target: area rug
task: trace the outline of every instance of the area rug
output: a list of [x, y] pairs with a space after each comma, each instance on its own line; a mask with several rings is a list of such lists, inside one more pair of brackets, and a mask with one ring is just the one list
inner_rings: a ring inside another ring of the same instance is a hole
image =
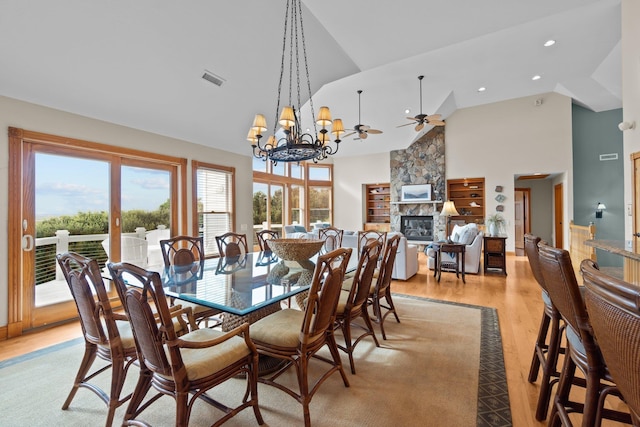
[[[388, 340], [380, 339], [381, 347], [377, 349], [370, 338], [357, 345], [355, 356], [357, 375], [350, 374], [347, 356], [340, 353], [351, 385], [346, 389], [338, 373], [332, 375], [321, 387], [310, 404], [312, 426], [512, 426], [498, 318], [495, 309], [398, 295], [393, 295], [401, 322], [397, 324], [391, 315], [384, 321]], [[74, 340], [0, 363], [0, 424], [12, 427], [31, 426], [104, 426], [106, 408], [94, 394], [81, 388], [67, 411], [60, 409], [71, 386], [83, 352], [82, 340]], [[259, 398], [261, 411], [267, 426], [303, 426], [302, 408], [295, 400], [277, 389], [259, 384]], [[174, 404], [171, 398], [163, 397], [144, 413], [144, 420], [154, 426], [174, 425]], [[244, 381], [235, 379], [217, 388], [212, 394], [221, 398], [225, 403], [234, 404], [243, 396]], [[191, 417], [190, 426], [208, 426], [221, 414], [205, 403], [197, 402]], [[258, 425], [251, 410], [244, 410], [224, 426], [251, 426]], [[125, 388], [132, 391], [137, 375], [135, 366], [129, 374]], [[116, 413], [114, 425], [118, 424], [124, 412], [124, 405]], [[108, 385], [109, 376], [102, 374], [95, 382]], [[312, 377], [322, 365], [313, 363], [310, 370]], [[295, 383], [295, 374], [291, 372], [284, 380]]]

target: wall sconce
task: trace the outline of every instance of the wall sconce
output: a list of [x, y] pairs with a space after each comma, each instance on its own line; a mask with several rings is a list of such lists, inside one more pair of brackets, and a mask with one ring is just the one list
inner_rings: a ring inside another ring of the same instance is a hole
[[624, 131], [632, 129], [635, 129], [636, 124], [635, 121], [630, 122], [626, 121], [622, 121], [624, 122], [619, 123], [618, 127], [620, 131]]
[[603, 211], [606, 210], [606, 206], [602, 203], [598, 202], [595, 215], [596, 218], [602, 218]]

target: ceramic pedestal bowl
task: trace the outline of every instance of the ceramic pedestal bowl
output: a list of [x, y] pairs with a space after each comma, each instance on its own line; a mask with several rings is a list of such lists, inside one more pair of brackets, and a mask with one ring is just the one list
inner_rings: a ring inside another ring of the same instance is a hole
[[300, 261], [309, 259], [319, 251], [325, 241], [322, 240], [312, 239], [281, 238], [283, 239], [269, 239], [269, 245], [273, 253], [275, 253], [281, 260], [296, 261]]

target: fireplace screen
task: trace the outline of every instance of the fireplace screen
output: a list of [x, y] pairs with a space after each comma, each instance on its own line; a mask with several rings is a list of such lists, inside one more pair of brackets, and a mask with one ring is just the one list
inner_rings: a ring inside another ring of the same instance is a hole
[[427, 215], [422, 216], [401, 216], [401, 231], [408, 240], [412, 240], [433, 241], [433, 216]]

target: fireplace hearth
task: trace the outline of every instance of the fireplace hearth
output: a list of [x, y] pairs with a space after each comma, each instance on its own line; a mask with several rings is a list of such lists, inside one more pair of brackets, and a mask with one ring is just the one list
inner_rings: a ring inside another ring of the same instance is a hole
[[400, 230], [407, 239], [407, 240], [420, 241], [426, 241], [428, 242], [433, 241], [434, 231], [434, 223], [432, 215], [422, 215], [418, 216], [400, 216]]

